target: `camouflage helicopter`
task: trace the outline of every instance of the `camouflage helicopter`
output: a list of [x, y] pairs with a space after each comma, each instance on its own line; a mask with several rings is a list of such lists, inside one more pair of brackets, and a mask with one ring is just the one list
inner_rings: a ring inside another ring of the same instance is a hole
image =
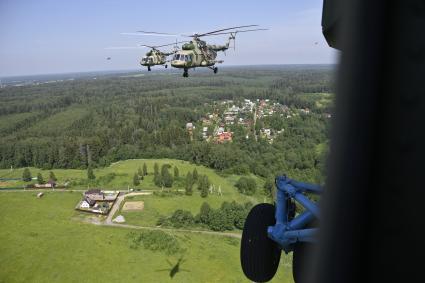
[[[150, 70], [151, 72], [151, 67], [157, 65], [164, 65], [166, 69], [168, 67], [167, 62], [167, 57], [177, 52], [177, 41], [176, 43], [160, 45], [161, 46], [151, 46], [142, 44], [141, 46], [150, 48], [152, 50], [149, 50], [141, 60], [140, 63], [143, 66], [147, 67], [149, 72]], [[174, 45], [174, 50], [170, 52], [165, 52], [158, 50], [158, 48], [167, 46], [171, 46], [169, 45]]]
[[[132, 49], [147, 48], [151, 48], [142, 58], [140, 62], [141, 65], [147, 67], [148, 71], [151, 71], [151, 67], [158, 65], [164, 65], [166, 69], [168, 67], [167, 62], [167, 57], [177, 52], [178, 48], [177, 44], [184, 42], [176, 42], [155, 46], [141, 44], [134, 46], [109, 47], [104, 49]], [[123, 35], [143, 35], [164, 36], [172, 36], [169, 34], [143, 31], [139, 31], [136, 33], [120, 33]], [[169, 46], [171, 46], [174, 45], [174, 49], [170, 52], [163, 52], [158, 48]]]
[[[268, 30], [263, 28], [247, 29], [241, 29], [244, 28], [249, 28], [256, 27], [259, 25], [248, 25], [244, 26], [241, 26], [217, 30], [201, 34], [181, 35], [185, 37], [192, 37], [192, 40], [182, 45], [182, 50], [176, 51], [171, 61], [171, 66], [175, 68], [184, 69], [183, 77], [188, 77], [188, 70], [192, 68], [201, 67], [207, 67], [217, 73], [218, 69], [215, 65], [219, 63], [223, 63], [223, 60], [217, 60], [217, 52], [225, 52], [230, 46], [231, 41], [235, 42], [236, 34], [239, 33], [264, 30]], [[201, 39], [201, 37], [222, 35], [229, 34], [228, 42], [223, 45], [210, 45]], [[140, 33], [148, 35], [159, 34], [166, 36], [178, 36], [173, 34], [152, 32], [146, 33], [142, 32]], [[234, 43], [233, 47], [235, 47]]]

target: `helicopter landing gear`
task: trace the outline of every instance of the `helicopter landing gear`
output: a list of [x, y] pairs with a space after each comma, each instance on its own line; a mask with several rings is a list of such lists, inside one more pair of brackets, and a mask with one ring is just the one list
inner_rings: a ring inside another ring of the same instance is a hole
[[151, 69], [149, 65], [148, 67], [148, 71], [151, 71]]
[[272, 226], [275, 225], [275, 206], [267, 203], [262, 203], [253, 207], [247, 216], [243, 231], [241, 242], [241, 251], [240, 255], [242, 268], [245, 275], [251, 280], [255, 282], [266, 282], [272, 279], [278, 268], [281, 255], [281, 251], [277, 243], [273, 241], [268, 237], [267, 232], [268, 226]]
[[218, 68], [216, 67], [209, 66], [208, 68], [212, 70], [213, 70], [213, 71], [215, 75], [218, 71]]
[[188, 70], [189, 69], [184, 69], [183, 77], [189, 77]]

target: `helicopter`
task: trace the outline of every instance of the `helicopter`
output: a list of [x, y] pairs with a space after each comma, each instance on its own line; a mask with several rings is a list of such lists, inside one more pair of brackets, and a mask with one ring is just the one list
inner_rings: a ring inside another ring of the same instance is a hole
[[[152, 50], [149, 50], [141, 60], [140, 63], [143, 66], [147, 67], [149, 72], [150, 70], [151, 72], [151, 67], [157, 65], [164, 65], [166, 69], [168, 67], [167, 62], [167, 57], [175, 53], [178, 49], [177, 44], [180, 42], [176, 42], [174, 43], [161, 45], [159, 46], [155, 46], [145, 45], [143, 44], [139, 46], [141, 46], [150, 48]], [[158, 48], [168, 46], [172, 46], [170, 45], [174, 45], [174, 50], [170, 52], [164, 52], [159, 50]]]
[[[145, 47], [150, 49], [140, 61], [140, 65], [147, 67], [148, 71], [151, 71], [151, 67], [158, 65], [164, 65], [166, 69], [168, 67], [167, 62], [167, 57], [177, 52], [178, 48], [177, 44], [184, 42], [176, 42], [161, 45], [153, 46], [152, 45], [140, 44], [136, 46], [130, 46], [108, 47], [104, 49], [136, 49]], [[154, 32], [143, 31], [139, 31], [136, 33], [120, 33], [123, 35], [146, 35], [165, 36], [169, 36], [169, 34]], [[173, 51], [169, 52], [163, 52], [158, 48], [169, 46], [174, 45]], [[109, 60], [111, 59], [106, 59]]]
[[[217, 60], [217, 52], [224, 52], [229, 48], [232, 41], [234, 42], [233, 46], [235, 49], [235, 43], [236, 34], [239, 33], [256, 31], [267, 30], [263, 28], [247, 29], [242, 28], [249, 28], [258, 27], [258, 25], [246, 25], [244, 26], [240, 26], [229, 28], [221, 29], [201, 34], [181, 35], [185, 37], [192, 37], [191, 41], [182, 45], [182, 49], [174, 52], [174, 55], [171, 61], [171, 65], [172, 67], [184, 70], [183, 77], [189, 77], [188, 70], [192, 68], [201, 67], [209, 67], [214, 73], [218, 73], [218, 69], [215, 65], [219, 63], [223, 63], [223, 60]], [[212, 36], [216, 36], [219, 35], [229, 35], [227, 43], [223, 45], [210, 45], [206, 43], [206, 41], [201, 40], [201, 37]], [[178, 36], [173, 34], [152, 32], [146, 32], [140, 31], [139, 34], [169, 36]]]

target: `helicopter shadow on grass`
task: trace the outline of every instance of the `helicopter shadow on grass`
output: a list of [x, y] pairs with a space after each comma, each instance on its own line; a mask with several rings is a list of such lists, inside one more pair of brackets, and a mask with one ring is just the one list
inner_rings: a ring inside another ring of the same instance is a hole
[[157, 272], [165, 272], [165, 271], [169, 272], [169, 275], [172, 280], [176, 274], [180, 272], [190, 272], [190, 270], [185, 269], [181, 268], [181, 265], [186, 261], [184, 258], [184, 256], [182, 256], [176, 261], [178, 262], [172, 263], [170, 260], [166, 259], [167, 262], [169, 266], [169, 268], [154, 270]]

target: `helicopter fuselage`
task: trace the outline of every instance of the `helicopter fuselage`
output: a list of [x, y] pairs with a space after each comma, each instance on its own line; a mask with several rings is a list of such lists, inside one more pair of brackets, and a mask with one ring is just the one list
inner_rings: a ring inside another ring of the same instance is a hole
[[183, 45], [181, 50], [175, 53], [171, 61], [171, 65], [176, 68], [185, 69], [200, 67], [209, 67], [213, 66], [217, 63], [222, 63], [222, 61], [216, 61], [217, 51], [224, 51], [228, 49], [228, 44], [224, 45], [207, 45], [204, 41], [194, 38], [191, 42]]
[[162, 65], [166, 63], [166, 57], [164, 54], [158, 53], [151, 54], [149, 51], [141, 60], [140, 63], [142, 66], [146, 66]]
[[143, 66], [148, 67], [149, 71], [151, 66], [159, 65], [163, 65], [166, 64], [167, 60], [167, 56], [168, 56], [174, 53], [165, 53], [155, 49], [153, 49], [148, 52], [145, 55], [141, 60], [140, 63]]

